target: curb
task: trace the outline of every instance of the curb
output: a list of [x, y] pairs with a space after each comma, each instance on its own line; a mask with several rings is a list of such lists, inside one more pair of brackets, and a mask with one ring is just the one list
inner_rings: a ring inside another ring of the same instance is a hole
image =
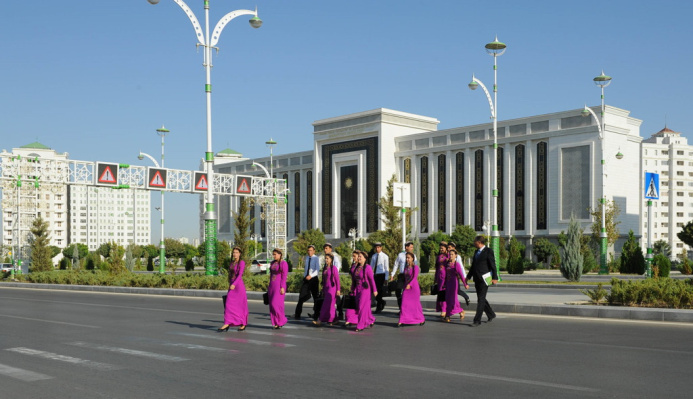
[[[589, 305], [499, 303], [493, 302], [493, 308], [497, 313], [510, 313], [557, 316], [588, 317], [593, 318], [612, 319], [693, 323], [693, 310], [683, 309], [648, 308], [609, 306]], [[0, 287], [46, 289], [73, 291], [116, 293], [147, 295], [158, 295], [219, 298], [227, 291], [223, 290], [203, 290], [181, 289], [128, 287], [51, 284], [0, 282]], [[436, 301], [422, 298], [421, 302], [424, 309], [435, 309]], [[247, 295], [248, 299], [261, 301], [263, 292], [249, 291]], [[298, 293], [286, 293], [286, 299], [290, 302], [298, 302]], [[471, 311], [476, 311], [476, 303], [471, 303], [466, 310]]]

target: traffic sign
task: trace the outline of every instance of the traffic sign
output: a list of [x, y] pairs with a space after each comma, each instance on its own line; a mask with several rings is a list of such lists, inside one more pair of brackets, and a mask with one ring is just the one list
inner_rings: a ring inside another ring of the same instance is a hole
[[207, 173], [195, 171], [194, 174], [194, 181], [193, 192], [207, 192], [209, 185]]
[[411, 198], [410, 183], [393, 183], [393, 205], [397, 207], [404, 208], [411, 208]]
[[119, 164], [113, 163], [104, 163], [96, 162], [96, 185], [107, 186], [116, 186], [118, 181]]
[[659, 174], [655, 173], [647, 172], [645, 174], [645, 198], [650, 199], [659, 200], [660, 194], [659, 178]]
[[167, 186], [167, 169], [149, 167], [148, 170], [147, 188], [152, 189], [162, 190], [166, 190]]
[[236, 178], [237, 187], [236, 192], [237, 195], [251, 195], [252, 189], [252, 176], [245, 176], [237, 175]]

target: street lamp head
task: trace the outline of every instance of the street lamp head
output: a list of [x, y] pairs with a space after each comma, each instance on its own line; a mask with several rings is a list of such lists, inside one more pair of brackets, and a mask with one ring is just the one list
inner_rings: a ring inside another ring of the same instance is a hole
[[156, 129], [156, 132], [159, 134], [163, 134], [171, 132], [167, 129], [166, 129], [164, 125], [162, 123], [162, 127], [158, 129]]
[[256, 29], [261, 27], [263, 22], [257, 15], [255, 16], [249, 20], [249, 24], [252, 25], [250, 26]]
[[594, 83], [602, 88], [606, 87], [611, 83], [612, 77], [604, 74], [603, 70], [601, 74], [593, 79]]
[[275, 142], [271, 137], [269, 140], [264, 143], [268, 146], [272, 146], [277, 144], [276, 140]]
[[147, 0], [150, 4], [154, 5], [158, 4], [160, 0]]
[[488, 54], [495, 56], [499, 56], [503, 54], [505, 52], [506, 48], [507, 47], [505, 43], [498, 41], [497, 35], [495, 39], [495, 40], [485, 45], [486, 50]]
[[585, 106], [583, 110], [581, 111], [581, 115], [584, 117], [586, 117], [590, 116], [590, 113], [587, 107]]
[[479, 85], [476, 80], [474, 74], [472, 80], [468, 85], [468, 86], [471, 90], [475, 90], [477, 89]]
[[145, 159], [144, 158], [144, 154], [143, 156], [140, 152], [140, 155], [138, 155], [138, 159], [141, 160]]
[[616, 155], [616, 158], [619, 160], [621, 160], [624, 156], [619, 150]]

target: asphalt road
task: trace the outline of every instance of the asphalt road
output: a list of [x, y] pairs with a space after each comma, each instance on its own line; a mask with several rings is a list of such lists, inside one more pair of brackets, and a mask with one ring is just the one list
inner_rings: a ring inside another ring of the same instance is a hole
[[[693, 325], [687, 324], [621, 321], [500, 314], [496, 321], [470, 329], [471, 313], [463, 322], [442, 323], [431, 313], [425, 326], [395, 328], [397, 320], [391, 307], [379, 316], [374, 328], [360, 333], [336, 327], [315, 328], [304, 322], [290, 322], [283, 330], [271, 330], [266, 307], [259, 302], [250, 302], [251, 320], [246, 332], [216, 333], [216, 328], [222, 324], [221, 299], [114, 294], [13, 288], [0, 288], [0, 399], [46, 398], [150, 398], [277, 397], [347, 397], [406, 398], [412, 397], [616, 398], [690, 397], [688, 376], [693, 355]], [[287, 304], [287, 314], [293, 310], [293, 304]]]

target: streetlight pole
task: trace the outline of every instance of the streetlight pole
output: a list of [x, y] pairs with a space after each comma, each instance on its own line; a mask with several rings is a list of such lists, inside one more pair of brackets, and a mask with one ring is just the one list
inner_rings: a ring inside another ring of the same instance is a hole
[[[268, 253], [273, 250], [276, 246], [275, 234], [276, 222], [276, 196], [273, 203], [266, 202], [274, 208], [270, 210], [265, 210], [267, 215], [271, 215], [271, 226], [267, 235], [268, 247]], [[271, 138], [265, 142], [266, 146], [270, 148], [270, 155], [269, 176], [273, 181], [274, 186], [272, 191], [276, 194], [276, 179], [274, 179], [273, 170], [273, 147], [278, 143]]]
[[[212, 150], [211, 95], [211, 82], [212, 50], [216, 45], [225, 26], [236, 17], [243, 15], [253, 15], [249, 22], [253, 28], [258, 28], [262, 25], [262, 21], [257, 15], [257, 10], [237, 10], [226, 14], [218, 21], [211, 36], [209, 28], [209, 0], [204, 0], [205, 20], [205, 30], [204, 35], [198, 19], [183, 0], [173, 0], [187, 15], [195, 30], [199, 46], [203, 46], [203, 65], [205, 69], [206, 79], [204, 88], [206, 95], [206, 130], [207, 146], [205, 154], [205, 169], [208, 181], [208, 187], [205, 197], [205, 212], [204, 216], [205, 222], [205, 275], [211, 275], [216, 274], [217, 217], [214, 204], [213, 173], [214, 154]], [[160, 0], [147, 0], [151, 4], [158, 4]]]
[[499, 248], [500, 244], [500, 238], [497, 221], [498, 219], [497, 211], [498, 207], [498, 185], [497, 154], [498, 145], [497, 142], [497, 63], [497, 57], [504, 54], [507, 46], [496, 37], [494, 41], [485, 45], [487, 53], [493, 56], [494, 62], [493, 68], [494, 72], [493, 101], [488, 91], [481, 81], [480, 81], [473, 76], [472, 82], [467, 86], [474, 91], [478, 86], [482, 87], [488, 99], [491, 111], [491, 117], [493, 121], [493, 135], [492, 180], [492, 194], [491, 219], [492, 221], [490, 246], [494, 253], [498, 272], [500, 264], [499, 260], [500, 258]]
[[600, 250], [600, 269], [599, 274], [609, 274], [607, 262], [608, 241], [606, 229], [606, 206], [605, 181], [606, 175], [604, 154], [605, 154], [604, 142], [605, 128], [605, 108], [604, 89], [611, 83], [612, 77], [605, 75], [603, 71], [602, 71], [601, 75], [594, 78], [593, 80], [596, 85], [600, 87], [601, 91], [601, 118], [600, 139], [601, 155], [602, 177], [602, 196], [601, 200], [602, 210], [600, 241], [601, 241]]
[[[161, 229], [160, 252], [160, 273], [163, 274], [165, 273], [164, 262], [165, 264], [165, 236], [164, 232], [165, 218], [164, 198], [165, 190], [161, 190]], [[170, 131], [164, 127], [162, 123], [162, 127], [156, 130], [157, 134], [161, 137], [161, 166], [163, 169], [165, 164], [164, 157], [164, 138]]]

